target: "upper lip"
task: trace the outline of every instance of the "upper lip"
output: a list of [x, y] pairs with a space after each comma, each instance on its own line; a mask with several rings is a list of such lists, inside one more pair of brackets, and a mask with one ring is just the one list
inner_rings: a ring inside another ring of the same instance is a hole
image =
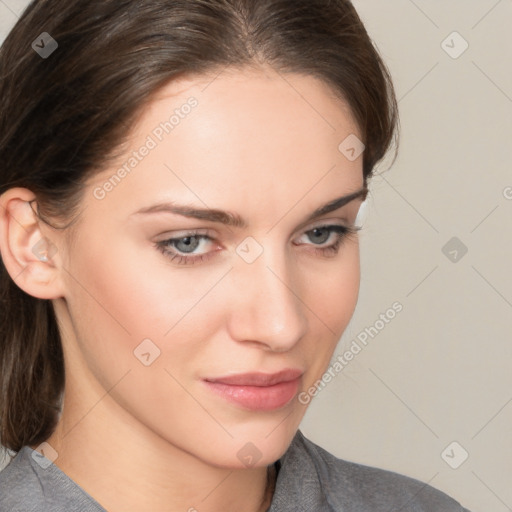
[[294, 380], [300, 377], [303, 373], [303, 371], [298, 369], [286, 369], [272, 374], [257, 372], [232, 375], [216, 378], [207, 378], [206, 381], [238, 386], [271, 386], [282, 382], [286, 382]]

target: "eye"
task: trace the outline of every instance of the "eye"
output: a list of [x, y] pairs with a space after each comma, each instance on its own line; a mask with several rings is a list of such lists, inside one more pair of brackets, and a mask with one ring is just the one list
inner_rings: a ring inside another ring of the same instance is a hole
[[207, 252], [200, 254], [194, 253], [198, 248], [205, 245], [203, 242], [206, 241], [213, 242], [214, 239], [205, 234], [202, 234], [196, 231], [193, 231], [182, 237], [168, 239], [155, 243], [157, 249], [165, 255], [169, 257], [171, 261], [175, 261], [179, 264], [193, 264], [200, 261], [206, 261], [217, 251]]
[[[313, 249], [316, 253], [325, 256], [334, 256], [338, 253], [342, 243], [350, 237], [354, 237], [362, 228], [361, 227], [337, 225], [328, 225], [316, 227], [304, 233], [308, 238], [315, 241]], [[320, 244], [324, 244], [333, 237], [334, 241], [323, 247], [315, 247], [319, 244], [315, 243], [320, 241]]]
[[[195, 231], [185, 234], [185, 236], [167, 239], [155, 243], [156, 248], [165, 255], [178, 264], [189, 265], [206, 261], [213, 257], [217, 251], [213, 251], [200, 253], [194, 252], [199, 248], [214, 242], [216, 240], [206, 234]], [[333, 256], [337, 254], [343, 241], [351, 237], [355, 236], [361, 227], [337, 225], [328, 225], [324, 226], [319, 226], [305, 232], [301, 237], [306, 237], [314, 242], [311, 244], [300, 243], [295, 245], [312, 245], [314, 253], [324, 256]], [[326, 244], [330, 239], [330, 243]]]

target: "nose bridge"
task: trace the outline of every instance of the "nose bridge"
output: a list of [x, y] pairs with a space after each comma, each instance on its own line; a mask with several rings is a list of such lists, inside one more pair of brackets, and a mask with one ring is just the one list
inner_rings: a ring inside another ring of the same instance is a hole
[[[239, 254], [243, 254], [233, 270], [239, 290], [236, 306], [232, 309], [230, 326], [232, 338], [242, 341], [258, 342], [267, 345], [275, 351], [285, 351], [290, 349], [304, 334], [306, 327], [306, 319], [304, 315], [304, 306], [294, 290], [299, 283], [293, 281], [293, 272], [290, 272], [288, 260], [282, 248], [270, 248], [271, 242], [268, 242], [255, 260], [249, 263], [250, 259], [244, 259], [243, 252], [244, 246], [242, 242]], [[254, 246], [249, 250], [258, 250]]]

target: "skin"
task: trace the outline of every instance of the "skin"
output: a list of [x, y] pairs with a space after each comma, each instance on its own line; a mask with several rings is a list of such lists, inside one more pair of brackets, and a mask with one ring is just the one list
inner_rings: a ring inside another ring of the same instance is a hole
[[[56, 230], [39, 220], [26, 202], [36, 197], [29, 189], [13, 188], [1, 195], [1, 251], [6, 267], [18, 286], [35, 297], [51, 299], [59, 322], [65, 355], [66, 383], [63, 411], [57, 429], [47, 441], [58, 454], [55, 464], [109, 511], [179, 510], [256, 512], [268, 509], [271, 496], [265, 496], [266, 467], [284, 455], [307, 408], [296, 397], [281, 409], [260, 412], [243, 409], [212, 393], [200, 379], [257, 371], [272, 373], [285, 368], [303, 368], [299, 392], [307, 390], [322, 375], [355, 308], [359, 291], [360, 267], [357, 235], [344, 239], [337, 254], [324, 256], [314, 250], [335, 243], [336, 233], [317, 241], [309, 230], [325, 225], [353, 225], [362, 198], [305, 225], [303, 220], [319, 206], [363, 188], [362, 157], [350, 162], [337, 148], [350, 133], [362, 138], [349, 110], [322, 81], [307, 75], [280, 75], [267, 68], [224, 71], [220, 74], [185, 79], [166, 85], [143, 111], [127, 147], [127, 155], [141, 147], [152, 130], [194, 95], [199, 105], [102, 200], [95, 198], [94, 189], [104, 184], [128, 157], [95, 175], [86, 185], [79, 220], [70, 232]], [[236, 212], [250, 224], [246, 230], [170, 214], [133, 215], [138, 209], [167, 200]], [[212, 253], [210, 260], [185, 266], [156, 250], [154, 242], [180, 236], [190, 229], [200, 229], [215, 240], [201, 243], [194, 254]], [[143, 365], [134, 355], [133, 350], [147, 337], [162, 351], [150, 366]], [[235, 250], [249, 236], [262, 246], [263, 253], [249, 265]], [[262, 456], [255, 466], [246, 468], [236, 454], [249, 441], [255, 445]], [[48, 261], [40, 261], [30, 250], [44, 235], [58, 250]]]

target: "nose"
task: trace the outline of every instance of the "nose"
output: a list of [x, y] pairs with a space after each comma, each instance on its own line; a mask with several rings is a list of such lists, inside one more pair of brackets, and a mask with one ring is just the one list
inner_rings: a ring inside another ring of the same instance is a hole
[[228, 329], [232, 338], [241, 342], [257, 343], [274, 352], [285, 352], [290, 350], [305, 334], [307, 327], [307, 319], [304, 313], [307, 308], [299, 294], [299, 281], [291, 278], [292, 273], [289, 268], [284, 255], [273, 255], [266, 248], [261, 255], [253, 262], [249, 264], [244, 261], [238, 261], [231, 273], [234, 288], [232, 306], [230, 312]]

